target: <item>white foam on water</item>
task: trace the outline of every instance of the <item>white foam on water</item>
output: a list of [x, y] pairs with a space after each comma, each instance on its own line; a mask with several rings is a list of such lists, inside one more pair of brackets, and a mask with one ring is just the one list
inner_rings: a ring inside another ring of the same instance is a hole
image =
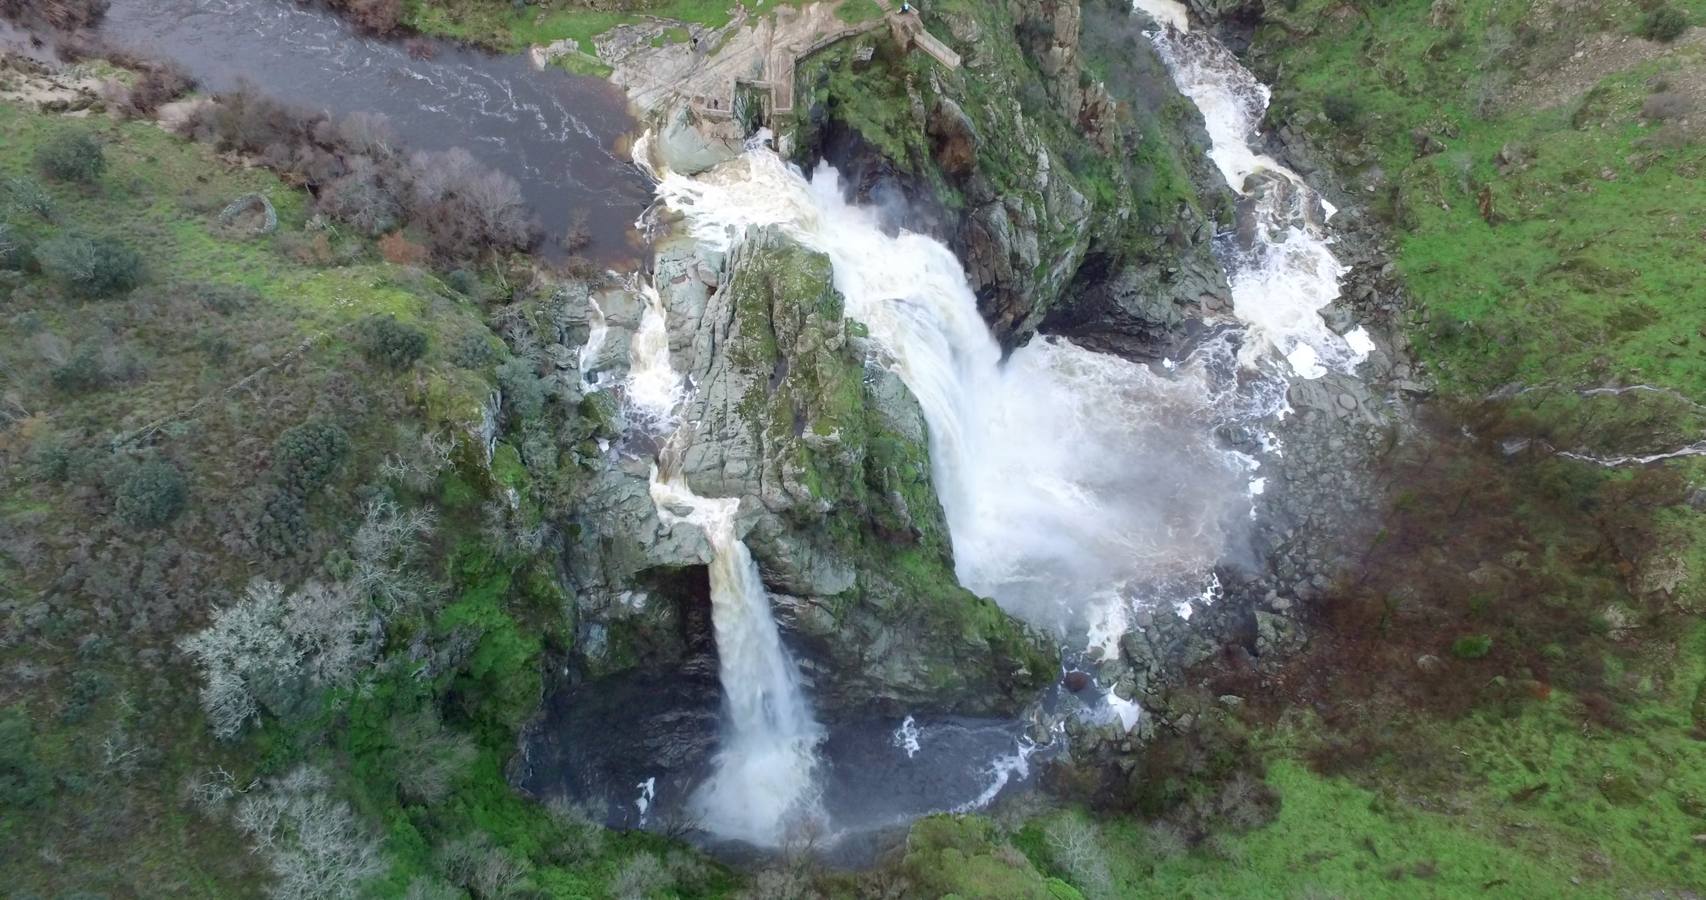
[[581, 387], [584, 394], [600, 391], [605, 373], [588, 374], [596, 365], [597, 358], [607, 340], [609, 330], [606, 315], [596, 296], [590, 296], [588, 316], [589, 330], [587, 340], [580, 350], [577, 357], [579, 370], [581, 374]]
[[[1368, 354], [1330, 330], [1318, 312], [1339, 296], [1339, 282], [1349, 269], [1331, 253], [1331, 236], [1324, 224], [1336, 211], [1291, 170], [1254, 148], [1271, 92], [1237, 61], [1236, 57], [1208, 33], [1190, 33], [1176, 26], [1159, 28], [1150, 38], [1180, 89], [1200, 110], [1212, 145], [1209, 154], [1229, 186], [1242, 196], [1238, 230], [1217, 240], [1226, 269], [1236, 317], [1248, 326], [1251, 339], [1243, 350], [1242, 361], [1251, 366], [1270, 351], [1284, 358], [1296, 375], [1311, 380], [1332, 371], [1351, 372]], [[1136, 0], [1133, 6], [1163, 20], [1154, 9], [1168, 0]]]
[[989, 781], [983, 790], [974, 798], [950, 810], [955, 813], [970, 813], [986, 808], [1015, 779], [1022, 781], [1028, 778], [1030, 773], [1028, 760], [1041, 746], [1027, 737], [1020, 737], [1012, 754], [997, 757], [987, 766], [986, 773]]
[[1129, 700], [1118, 695], [1114, 690], [1110, 689], [1105, 696], [1105, 705], [1112, 714], [1121, 723], [1123, 732], [1129, 733], [1141, 716], [1141, 706], [1134, 700]]
[[921, 748], [920, 739], [920, 730], [913, 715], [908, 715], [894, 733], [892, 740], [893, 745], [905, 752], [909, 759], [914, 758]]
[[1182, 33], [1190, 31], [1188, 6], [1176, 0], [1133, 0], [1132, 7], [1146, 13], [1159, 24], [1172, 27]]
[[625, 398], [630, 408], [647, 429], [656, 434], [668, 434], [677, 424], [678, 408], [687, 395], [684, 380], [675, 370], [671, 361], [667, 317], [659, 294], [649, 282], [637, 281], [634, 287], [645, 300], [641, 321], [630, 341], [630, 368], [626, 384]]

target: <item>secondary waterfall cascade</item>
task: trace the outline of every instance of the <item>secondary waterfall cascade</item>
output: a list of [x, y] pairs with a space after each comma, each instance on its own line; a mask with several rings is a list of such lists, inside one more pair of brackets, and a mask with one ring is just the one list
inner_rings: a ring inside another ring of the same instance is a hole
[[750, 226], [776, 225], [804, 245], [828, 254], [849, 317], [863, 324], [921, 405], [929, 428], [934, 485], [945, 511], [961, 583], [1033, 622], [1066, 634], [1097, 635], [1102, 652], [1110, 654], [1132, 606], [1178, 601], [1201, 594], [1204, 579], [1248, 514], [1247, 458], [1217, 446], [1213, 430], [1250, 400], [1237, 392], [1228, 341], [1216, 341], [1165, 373], [1052, 338], [1036, 339], [1003, 362], [958, 260], [946, 246], [924, 234], [884, 234], [874, 212], [846, 202], [835, 170], [822, 166], [811, 180], [762, 147], [695, 179], [665, 172], [657, 191], [667, 207], [683, 214], [696, 240], [722, 251], [734, 245]]
[[1248, 326], [1252, 339], [1244, 348], [1242, 361], [1248, 365], [1269, 349], [1283, 356], [1298, 376], [1315, 379], [1330, 370], [1351, 371], [1373, 348], [1367, 333], [1358, 326], [1341, 337], [1329, 328], [1318, 312], [1339, 296], [1339, 282], [1348, 269], [1333, 256], [1325, 223], [1334, 211], [1301, 178], [1275, 160], [1251, 148], [1272, 93], [1221, 44], [1208, 34], [1190, 32], [1187, 9], [1175, 0], [1134, 0], [1133, 5], [1161, 25], [1150, 37], [1180, 91], [1200, 110], [1211, 142], [1210, 156], [1230, 187], [1244, 198], [1239, 230], [1221, 237], [1216, 247], [1226, 269], [1236, 316]]
[[[667, 440], [651, 475], [650, 493], [664, 525], [688, 524], [701, 529], [712, 551], [709, 573], [713, 629], [719, 657], [719, 679], [723, 689], [724, 725], [711, 776], [688, 801], [691, 813], [701, 826], [718, 836], [768, 847], [783, 843], [789, 828], [821, 818], [816, 785], [817, 748], [824, 736], [804, 697], [796, 667], [785, 651], [756, 562], [736, 532], [740, 498], [706, 498], [693, 493], [679, 475], [676, 441]], [[631, 339], [627, 400], [643, 426], [656, 435], [670, 435], [679, 429], [678, 408], [686, 396], [682, 380], [671, 364], [666, 316], [661, 299], [650, 283], [635, 285], [646, 301], [640, 325]]]

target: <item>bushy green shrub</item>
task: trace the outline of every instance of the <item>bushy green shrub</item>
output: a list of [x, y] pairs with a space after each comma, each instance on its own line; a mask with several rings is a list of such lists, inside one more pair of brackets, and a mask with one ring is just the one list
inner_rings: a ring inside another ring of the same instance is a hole
[[187, 502], [187, 485], [182, 473], [174, 466], [164, 461], [155, 460], [138, 464], [120, 483], [115, 494], [115, 512], [126, 525], [135, 528], [156, 528], [168, 523], [182, 511]]
[[370, 362], [395, 370], [406, 369], [425, 355], [429, 339], [425, 331], [413, 325], [400, 321], [389, 315], [376, 315], [363, 320], [358, 329], [359, 345], [363, 354]]
[[307, 494], [325, 483], [336, 471], [351, 450], [347, 433], [336, 424], [312, 419], [284, 431], [275, 444], [273, 455], [273, 471], [282, 488], [300, 495]]
[[507, 361], [497, 369], [497, 373], [504, 400], [513, 414], [523, 420], [535, 418], [542, 412], [545, 399], [545, 384], [536, 373], [535, 365], [523, 358], [516, 357]]
[[[37, 755], [35, 740], [29, 717], [20, 706], [0, 711], [0, 809], [15, 809], [31, 807], [44, 800], [52, 793], [53, 776]], [[4, 824], [0, 822], [0, 835], [5, 833]]]
[[37, 166], [49, 177], [56, 180], [84, 183], [93, 183], [107, 167], [101, 143], [86, 131], [79, 129], [65, 129], [38, 147], [36, 155]]
[[1460, 659], [1471, 660], [1485, 658], [1491, 651], [1494, 642], [1489, 635], [1466, 635], [1453, 642], [1451, 649], [1452, 655]]
[[71, 234], [64, 234], [42, 243], [35, 251], [42, 269], [69, 293], [83, 298], [103, 298], [126, 292], [134, 288], [141, 280], [143, 263], [140, 255], [123, 242], [107, 238], [92, 238]]
[[485, 332], [470, 331], [458, 336], [450, 353], [451, 361], [457, 366], [467, 369], [483, 369], [498, 361], [499, 353], [495, 339]]
[[1646, 13], [1642, 20], [1639, 31], [1641, 36], [1653, 41], [1670, 42], [1680, 36], [1689, 26], [1688, 17], [1684, 11], [1668, 4], [1659, 6]]
[[264, 503], [255, 527], [255, 542], [268, 554], [277, 558], [289, 557], [303, 551], [308, 545], [309, 524], [305, 505], [301, 495], [287, 488], [280, 487]]

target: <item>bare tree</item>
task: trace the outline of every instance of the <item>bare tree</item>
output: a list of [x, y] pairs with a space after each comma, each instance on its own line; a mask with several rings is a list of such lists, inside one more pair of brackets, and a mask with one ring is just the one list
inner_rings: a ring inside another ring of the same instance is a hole
[[1114, 881], [1108, 867], [1106, 853], [1101, 844], [1098, 831], [1093, 824], [1071, 815], [1056, 819], [1045, 828], [1045, 837], [1051, 858], [1057, 866], [1068, 874], [1074, 884], [1091, 897], [1111, 896]]
[[319, 771], [303, 765], [277, 781], [246, 795], [238, 805], [237, 824], [252, 837], [255, 852], [264, 854], [276, 879], [267, 892], [280, 900], [311, 900], [353, 898], [361, 895], [364, 884], [386, 870], [377, 839], [346, 803], [331, 796], [329, 779]]

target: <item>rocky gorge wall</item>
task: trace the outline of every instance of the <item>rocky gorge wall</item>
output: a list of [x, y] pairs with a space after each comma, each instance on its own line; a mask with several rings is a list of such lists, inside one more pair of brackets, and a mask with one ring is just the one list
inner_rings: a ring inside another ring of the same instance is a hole
[[1227, 285], [1208, 248], [1217, 221], [1229, 216], [1229, 195], [1204, 163], [1205, 136], [1148, 47], [1135, 38], [1099, 44], [1093, 59], [1082, 49], [1080, 4], [1059, 2], [984, 3], [952, 0], [931, 6], [925, 24], [963, 57], [964, 67], [954, 72], [880, 42], [869, 62], [858, 61], [854, 45], [835, 45], [801, 62], [796, 74], [797, 119], [786, 132], [797, 160], [807, 167], [825, 159], [842, 172], [858, 200], [884, 208], [894, 224], [931, 233], [951, 246], [964, 264], [985, 318], [1005, 349], [1025, 343], [1041, 326], [1097, 348], [1156, 359], [1175, 344], [1184, 321], [1227, 306]]

